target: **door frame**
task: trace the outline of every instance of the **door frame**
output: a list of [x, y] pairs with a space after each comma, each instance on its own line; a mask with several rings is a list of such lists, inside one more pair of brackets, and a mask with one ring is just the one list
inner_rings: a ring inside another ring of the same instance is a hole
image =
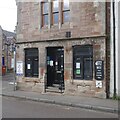
[[[62, 72], [63, 80], [64, 82], [64, 47], [62, 46], [48, 46], [50, 47], [46, 47], [46, 83], [45, 87], [46, 85], [45, 89], [49, 87], [48, 82], [48, 59], [47, 61], [48, 54], [48, 50], [53, 49], [53, 52], [55, 50], [56, 52], [58, 48], [59, 49], [63, 50], [63, 74]], [[55, 52], [54, 54], [56, 54]], [[59, 83], [58, 85], [60, 85]], [[53, 84], [54, 84], [54, 83], [53, 82]]]

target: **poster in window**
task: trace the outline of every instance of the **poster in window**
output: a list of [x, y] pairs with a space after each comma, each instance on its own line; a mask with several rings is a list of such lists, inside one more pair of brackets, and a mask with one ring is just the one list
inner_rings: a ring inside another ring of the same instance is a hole
[[50, 66], [53, 66], [53, 61], [51, 60], [50, 62]]
[[47, 65], [50, 65], [50, 61], [47, 61]]
[[80, 74], [80, 69], [78, 69], [77, 71], [76, 69], [76, 74]]
[[30, 70], [31, 69], [31, 65], [29, 64], [27, 64], [27, 69]]
[[80, 68], [80, 63], [76, 63], [76, 67], [77, 69]]
[[55, 62], [55, 65], [58, 65], [58, 62]]

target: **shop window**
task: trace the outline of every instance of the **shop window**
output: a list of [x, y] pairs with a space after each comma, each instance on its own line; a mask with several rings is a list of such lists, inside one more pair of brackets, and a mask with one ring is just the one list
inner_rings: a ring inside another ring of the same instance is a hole
[[25, 77], [38, 77], [39, 73], [38, 75], [38, 49], [36, 48], [32, 48], [28, 49], [25, 49]]
[[48, 26], [48, 15], [49, 7], [47, 6], [49, 6], [48, 2], [44, 2], [40, 3], [42, 4], [42, 11], [41, 9], [42, 13], [42, 27], [46, 26], [47, 24]]
[[69, 4], [69, 0], [63, 0], [62, 5], [62, 23], [69, 22], [70, 18], [70, 13]]
[[90, 45], [85, 45], [83, 46], [74, 46], [73, 49], [73, 78], [75, 79], [79, 79], [84, 80], [82, 79], [87, 80], [92, 80], [93, 78], [93, 47]]

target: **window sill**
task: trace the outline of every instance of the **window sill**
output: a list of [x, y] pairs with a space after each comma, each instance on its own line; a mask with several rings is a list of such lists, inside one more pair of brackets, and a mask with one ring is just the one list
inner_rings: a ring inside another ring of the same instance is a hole
[[94, 80], [93, 79], [89, 80], [84, 80], [86, 79], [82, 80], [84, 79], [73, 79], [73, 82], [93, 82]]
[[61, 27], [61, 28], [66, 27], [70, 27], [70, 22], [66, 22], [62, 24]]
[[71, 83], [77, 86], [92, 86], [94, 82], [93, 80], [79, 80], [77, 79], [76, 81], [76, 79], [71, 82]]
[[40, 30], [48, 30], [48, 25], [41, 27]]
[[59, 24], [53, 24], [55, 25], [51, 25], [51, 29], [56, 28], [60, 29], [59, 28]]

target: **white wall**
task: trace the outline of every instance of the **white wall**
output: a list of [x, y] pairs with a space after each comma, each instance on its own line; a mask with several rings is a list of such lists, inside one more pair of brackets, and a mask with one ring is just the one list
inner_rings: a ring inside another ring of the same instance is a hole
[[[0, 60], [1, 58], [0, 63], [0, 94], [2, 94], [2, 69], [1, 71], [2, 63], [2, 51], [1, 53], [2, 49], [2, 29], [0, 25]], [[0, 95], [0, 119], [2, 119], [2, 97]]]
[[2, 49], [2, 29], [0, 25], [0, 77], [2, 74], [1, 68], [2, 66], [2, 51], [1, 53]]
[[[115, 2], [115, 33], [116, 31], [115, 35], [115, 39], [116, 45], [115, 44], [116, 48], [115, 47], [116, 55], [116, 62], [115, 60], [116, 64], [116, 74], [115, 72], [116, 76], [116, 91], [117, 95], [119, 95], [120, 97], [120, 83], [119, 81], [120, 77], [119, 73], [120, 75], [120, 67], [119, 58], [120, 58], [118, 54], [120, 54], [120, 49], [117, 48], [120, 46], [120, 42], [119, 40], [120, 36], [119, 34], [120, 32], [117, 32], [120, 31], [120, 30], [118, 30], [118, 24], [119, 24], [120, 27], [120, 21], [119, 22], [117, 21], [120, 20], [120, 13], [120, 12], [118, 14], [118, 11], [120, 11], [120, 1], [119, 3], [116, 1]], [[113, 2], [111, 2], [111, 55], [110, 53], [111, 57], [110, 61], [111, 65], [110, 63], [111, 68], [110, 75], [110, 96], [112, 97], [114, 93], [114, 53], [112, 52], [114, 52], [113, 48], [114, 50], [113, 43], [113, 15], [112, 17], [113, 13], [113, 9], [112, 6]], [[114, 0], [110, 0], [112, 1]], [[119, 5], [119, 8], [118, 6]]]
[[[120, 24], [119, 21], [120, 23], [120, 21], [117, 20], [119, 20], [118, 17], [120, 18], [118, 14], [118, 12], [120, 15], [120, 12], [119, 12], [120, 8], [119, 9], [118, 11], [118, 4], [120, 6], [120, 3], [116, 1], [115, 8], [116, 8], [115, 11], [115, 19], [116, 17], [115, 22], [116, 34], [115, 32], [116, 40], [115, 38], [116, 42], [116, 89], [117, 95], [120, 95], [120, 90], [119, 83], [120, 85], [119, 80], [120, 69], [119, 65], [120, 67], [119, 58], [120, 58], [119, 55], [118, 55], [120, 50], [118, 48], [120, 44], [118, 36], [119, 35], [118, 32], [119, 34], [118, 29], [118, 24]], [[119, 71], [119, 72], [118, 73], [118, 71]]]

